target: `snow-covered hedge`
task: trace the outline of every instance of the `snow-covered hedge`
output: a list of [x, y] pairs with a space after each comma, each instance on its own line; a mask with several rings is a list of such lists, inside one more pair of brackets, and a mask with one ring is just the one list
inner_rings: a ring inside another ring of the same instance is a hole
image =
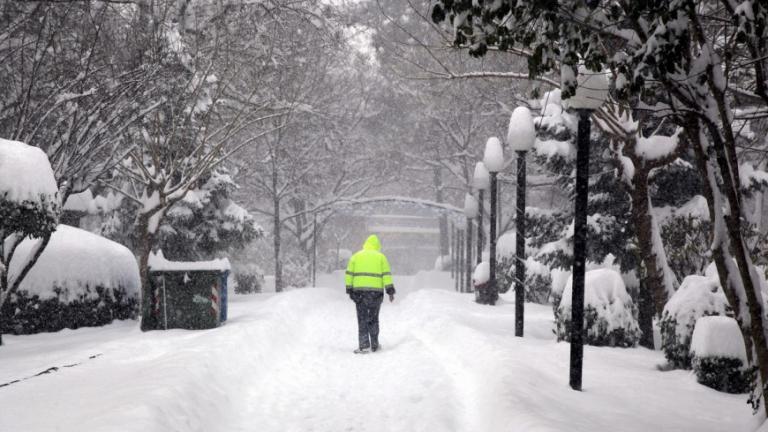
[[[636, 318], [636, 308], [626, 289], [623, 279], [619, 273], [610, 269], [598, 269], [585, 272], [585, 298], [584, 313], [585, 343], [598, 346], [608, 346], [631, 347], [636, 345], [641, 334]], [[560, 303], [556, 312], [556, 332], [558, 340], [570, 340], [572, 277], [565, 286]]]
[[[50, 242], [17, 291], [3, 304], [3, 332], [24, 334], [106, 324], [115, 319], [135, 318], [138, 310], [138, 298], [140, 282], [138, 265], [131, 251], [121, 245], [89, 232], [60, 224], [51, 237]], [[9, 269], [12, 275], [20, 270], [22, 259], [34, 246], [35, 240], [25, 239], [18, 247]]]
[[720, 391], [731, 393], [744, 393], [749, 391], [751, 379], [746, 368], [747, 363], [745, 346], [741, 332], [735, 319], [723, 316], [703, 316], [696, 321], [691, 342], [692, 366], [699, 383]]
[[689, 369], [691, 365], [692, 356], [690, 352], [691, 339], [696, 321], [703, 316], [716, 315], [725, 315], [728, 307], [727, 300], [716, 279], [703, 276], [693, 275], [685, 278], [679, 288], [666, 304], [662, 314], [660, 325], [662, 340], [662, 348], [668, 361], [675, 367]]
[[38, 236], [46, 235], [55, 229], [59, 213], [58, 190], [51, 166], [45, 153], [38, 148], [20, 142], [7, 140], [0, 138], [0, 227], [6, 234], [15, 233]]

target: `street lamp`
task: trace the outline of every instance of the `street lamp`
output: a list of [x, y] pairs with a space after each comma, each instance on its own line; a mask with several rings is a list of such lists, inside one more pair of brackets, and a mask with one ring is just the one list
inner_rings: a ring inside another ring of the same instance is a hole
[[472, 194], [468, 193], [465, 195], [464, 212], [466, 219], [466, 261], [465, 261], [467, 270], [465, 284], [465, 292], [471, 292], [471, 269], [473, 268], [472, 263], [472, 244], [473, 240], [472, 231], [472, 220], [478, 215], [478, 203]]
[[529, 109], [524, 107], [517, 107], [511, 115], [507, 135], [507, 143], [517, 154], [517, 183], [516, 204], [517, 208], [516, 223], [517, 232], [516, 236], [515, 297], [515, 336], [522, 337], [524, 329], [524, 305], [525, 297], [524, 293], [525, 269], [525, 221], [526, 165], [525, 157], [528, 151], [533, 148], [535, 141], [535, 129], [532, 117]]
[[483, 163], [490, 173], [490, 219], [489, 223], [490, 227], [489, 238], [490, 268], [489, 295], [489, 304], [494, 305], [498, 297], [498, 288], [496, 285], [496, 252], [497, 230], [496, 215], [497, 217], [497, 178], [498, 172], [502, 170], [504, 166], [504, 160], [502, 144], [497, 137], [492, 137], [487, 140], [484, 154]]
[[488, 170], [482, 162], [476, 162], [473, 178], [473, 186], [478, 192], [477, 234], [477, 264], [482, 263], [482, 252], [484, 248], [483, 217], [484, 219], [484, 191], [490, 187], [490, 179]]
[[[481, 264], [483, 260], [484, 238], [483, 226], [484, 212], [484, 191], [490, 187], [490, 179], [488, 170], [482, 162], [476, 162], [473, 178], [473, 187], [478, 190], [477, 234], [477, 264]], [[483, 289], [476, 292], [476, 302], [485, 304], [486, 300]]]
[[576, 195], [574, 221], [574, 237], [572, 275], [572, 303], [570, 337], [571, 342], [570, 359], [570, 386], [575, 390], [581, 390], [582, 384], [583, 351], [584, 289], [586, 250], [588, 180], [589, 170], [589, 154], [590, 116], [592, 112], [600, 107], [608, 97], [609, 85], [608, 77], [605, 73], [589, 71], [586, 67], [580, 66], [578, 75], [576, 92], [567, 102], [567, 107], [576, 111], [579, 117], [577, 143], [576, 176]]

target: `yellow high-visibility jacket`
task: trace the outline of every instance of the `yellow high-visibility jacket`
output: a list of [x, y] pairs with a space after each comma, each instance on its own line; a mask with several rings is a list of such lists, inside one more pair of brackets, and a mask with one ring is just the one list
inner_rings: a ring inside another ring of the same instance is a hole
[[347, 290], [362, 291], [381, 291], [386, 290], [387, 294], [394, 294], [395, 291], [392, 279], [391, 270], [386, 256], [380, 252], [381, 246], [379, 239], [376, 235], [370, 235], [364, 244], [363, 249], [353, 254], [349, 261], [346, 272], [345, 283]]

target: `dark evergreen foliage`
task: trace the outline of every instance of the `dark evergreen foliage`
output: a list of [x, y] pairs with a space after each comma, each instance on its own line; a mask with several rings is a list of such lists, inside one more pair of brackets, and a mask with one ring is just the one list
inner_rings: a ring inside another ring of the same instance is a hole
[[755, 372], [748, 369], [746, 371], [743, 364], [740, 359], [721, 357], [694, 357], [692, 363], [693, 369], [699, 383], [716, 390], [728, 393], [746, 393], [750, 391], [751, 376]]
[[[74, 300], [66, 300], [67, 295], [62, 288], [55, 288], [58, 298], [40, 299], [37, 295], [31, 296], [25, 291], [20, 291], [10, 296], [1, 309], [2, 317], [2, 332], [14, 334], [30, 334], [42, 332], [55, 332], [65, 328], [76, 329], [81, 327], [100, 326], [110, 323], [114, 320], [136, 319], [138, 311], [138, 295], [128, 295], [124, 289], [106, 289], [102, 286], [85, 287], [85, 293], [81, 294]], [[87, 292], [96, 293], [95, 299], [88, 296]]]
[[[609, 323], [605, 318], [601, 317], [597, 310], [592, 305], [585, 305], [584, 312], [584, 325], [585, 333], [584, 343], [588, 345], [599, 346], [624, 347], [632, 347], [636, 346], [640, 338], [640, 331], [618, 327], [608, 331]], [[558, 313], [556, 309], [556, 328], [555, 332], [558, 341], [565, 341], [570, 342], [570, 332], [571, 320], [570, 315], [566, 316]]]

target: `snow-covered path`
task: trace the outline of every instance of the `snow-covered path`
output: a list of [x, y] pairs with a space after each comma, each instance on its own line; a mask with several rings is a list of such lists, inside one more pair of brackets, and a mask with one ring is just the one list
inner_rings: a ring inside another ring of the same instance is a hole
[[[567, 387], [568, 344], [553, 341], [551, 307], [527, 305], [525, 339], [512, 337], [514, 304], [506, 302], [494, 308], [473, 304], [471, 297], [446, 290], [417, 290], [444, 275], [396, 280], [400, 293], [396, 302], [382, 306], [382, 352], [366, 355], [352, 355], [356, 337], [354, 307], [340, 288], [295, 290], [278, 295], [235, 296], [231, 304], [231, 319], [224, 327], [209, 331], [139, 332], [136, 323], [118, 323], [108, 327], [22, 337], [6, 337], [7, 345], [0, 348], [0, 383], [32, 375], [51, 366], [81, 364], [0, 388], [0, 431], [222, 431], [245, 432], [296, 431], [704, 431], [748, 431], [751, 419], [745, 396], [720, 394], [697, 384], [692, 374], [682, 371], [658, 372], [654, 366], [664, 360], [662, 354], [642, 349], [586, 348], [583, 392], [573, 392]], [[449, 279], [438, 284], [451, 287]]]

